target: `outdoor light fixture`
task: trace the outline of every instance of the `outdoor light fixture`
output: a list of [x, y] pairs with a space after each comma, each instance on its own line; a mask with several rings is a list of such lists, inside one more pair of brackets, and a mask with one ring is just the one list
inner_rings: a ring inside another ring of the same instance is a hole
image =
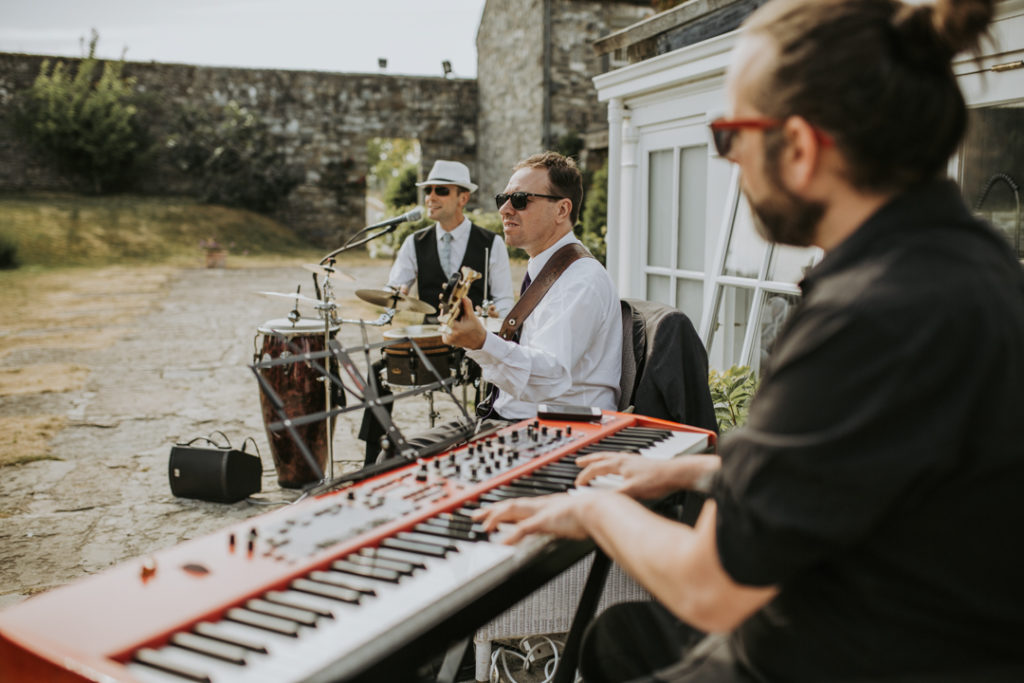
[[444, 74], [446, 78], [451, 74], [452, 70], [451, 62], [448, 60], [442, 60], [442, 67]]

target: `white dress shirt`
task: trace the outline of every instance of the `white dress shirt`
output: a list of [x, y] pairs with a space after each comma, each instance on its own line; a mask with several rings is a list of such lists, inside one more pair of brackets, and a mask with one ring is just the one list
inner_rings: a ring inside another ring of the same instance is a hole
[[[481, 365], [483, 379], [498, 386], [500, 392], [494, 406], [495, 412], [508, 419], [525, 419], [536, 415], [538, 403], [593, 406], [614, 411], [617, 406], [621, 368], [622, 327], [620, 301], [613, 282], [604, 267], [595, 259], [583, 258], [574, 261], [551, 287], [523, 324], [519, 344], [501, 339], [496, 333], [489, 332], [481, 349], [467, 351], [467, 356]], [[555, 244], [529, 261], [526, 270], [534, 280], [553, 254], [562, 246], [579, 240], [570, 232]]]
[[[502, 237], [496, 233], [490, 249], [489, 258], [488, 287], [500, 317], [503, 318], [513, 306], [514, 302], [508, 253]], [[397, 288], [403, 285], [410, 286], [416, 280], [418, 269], [416, 252], [413, 235], [409, 235], [404, 241], [400, 248], [388, 278], [388, 285]], [[451, 231], [453, 239], [451, 246], [452, 263], [456, 269], [462, 265], [471, 232], [471, 221], [466, 217], [461, 224]], [[434, 230], [439, 255], [441, 252], [441, 238], [444, 232], [439, 223], [434, 225]]]

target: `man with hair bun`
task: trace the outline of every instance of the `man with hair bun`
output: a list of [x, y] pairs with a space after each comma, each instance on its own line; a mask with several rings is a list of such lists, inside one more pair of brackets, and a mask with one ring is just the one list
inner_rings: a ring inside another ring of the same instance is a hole
[[[780, 244], [820, 246], [827, 253], [801, 283], [803, 298], [776, 341], [745, 426], [722, 438], [718, 456], [685, 456], [657, 464], [632, 456], [599, 454], [579, 458], [581, 485], [602, 474], [619, 473], [626, 483], [621, 490], [506, 501], [477, 513], [487, 527], [516, 522], [508, 543], [535, 532], [591, 539], [650, 591], [657, 602], [615, 606], [593, 623], [584, 641], [580, 670], [585, 681], [985, 682], [1024, 680], [1024, 582], [1021, 578], [1024, 472], [1024, 273], [1001, 235], [971, 214], [944, 170], [965, 132], [967, 112], [951, 66], [955, 54], [976, 49], [994, 14], [992, 0], [906, 4], [892, 0], [771, 0], [750, 16], [741, 30], [726, 80], [728, 116], [710, 124], [717, 152], [740, 167], [741, 185], [763, 236]], [[694, 528], [658, 517], [636, 501], [696, 487], [712, 494]]]

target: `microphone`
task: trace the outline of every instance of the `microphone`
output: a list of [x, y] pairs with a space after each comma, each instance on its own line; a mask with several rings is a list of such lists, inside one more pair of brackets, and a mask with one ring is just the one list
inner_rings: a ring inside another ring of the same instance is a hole
[[395, 226], [408, 221], [417, 221], [421, 219], [423, 212], [421, 207], [415, 207], [405, 214], [365, 227], [363, 231], [377, 228]]

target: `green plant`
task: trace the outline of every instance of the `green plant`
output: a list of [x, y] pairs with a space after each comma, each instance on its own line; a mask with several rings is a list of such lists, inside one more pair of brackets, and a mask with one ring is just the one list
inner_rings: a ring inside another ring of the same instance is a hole
[[[93, 29], [87, 57], [81, 59], [75, 71], [59, 61], [51, 66], [50, 60], [44, 60], [32, 86], [18, 97], [14, 113], [15, 126], [37, 146], [49, 152], [69, 171], [87, 176], [96, 194], [114, 189], [129, 179], [136, 160], [148, 145], [148, 136], [138, 117], [137, 96], [134, 91], [135, 79], [123, 76], [124, 61], [103, 62], [94, 57], [99, 34]], [[102, 73], [96, 76], [102, 64]]]
[[18, 247], [17, 243], [0, 233], [0, 270], [5, 270], [16, 269], [21, 265], [18, 253]]
[[712, 368], [709, 372], [709, 387], [721, 434], [745, 423], [748, 415], [750, 401], [756, 392], [758, 380], [755, 372], [749, 366], [733, 366], [722, 373]]
[[577, 235], [583, 243], [602, 264], [606, 264], [607, 254], [606, 234], [607, 230], [607, 196], [608, 174], [607, 161], [601, 168], [594, 172], [591, 182], [585, 195], [586, 199], [583, 208], [582, 221], [577, 228]]
[[284, 155], [267, 125], [234, 100], [224, 105], [205, 110], [183, 106], [178, 112], [176, 132], [168, 136], [165, 146], [166, 153], [182, 172], [195, 176], [199, 181], [199, 197], [202, 202], [244, 208], [265, 213], [272, 212], [302, 180], [300, 168], [286, 163]]
[[418, 178], [418, 170], [415, 164], [406, 164], [390, 179], [384, 192], [383, 200], [390, 207], [396, 207], [408, 205], [415, 205], [418, 199], [418, 189], [416, 185]]

